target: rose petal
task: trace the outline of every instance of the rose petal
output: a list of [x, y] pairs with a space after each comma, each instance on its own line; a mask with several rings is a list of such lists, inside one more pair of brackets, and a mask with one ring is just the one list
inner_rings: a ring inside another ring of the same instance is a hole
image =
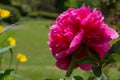
[[92, 65], [90, 64], [81, 64], [80, 67], [82, 70], [88, 71], [92, 69]]
[[108, 43], [103, 44], [105, 45], [100, 45], [92, 46], [90, 47], [94, 50], [100, 55], [101, 59], [104, 58], [105, 53], [109, 50], [110, 50], [110, 44]]
[[70, 64], [71, 59], [69, 58], [71, 57], [67, 57], [62, 59], [57, 59], [56, 66], [61, 69], [66, 70], [67, 70]]
[[102, 25], [102, 26], [104, 29], [106, 34], [107, 34], [112, 38], [110, 39], [115, 39], [119, 37], [119, 35], [115, 30], [115, 29], [109, 27], [105, 24]]
[[64, 57], [68, 56], [66, 49], [65, 51], [62, 51], [58, 53], [55, 53], [55, 58], [57, 59], [66, 58]]
[[68, 54], [70, 54], [80, 47], [80, 43], [81, 44], [84, 33], [83, 29], [82, 31], [81, 29], [80, 33], [77, 34], [72, 41], [68, 50]]

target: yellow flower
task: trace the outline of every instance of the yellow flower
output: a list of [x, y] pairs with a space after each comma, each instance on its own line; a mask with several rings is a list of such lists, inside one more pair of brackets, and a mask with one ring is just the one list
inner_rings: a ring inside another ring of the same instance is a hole
[[0, 18], [6, 18], [10, 16], [10, 11], [5, 9], [1, 9], [0, 7]]
[[0, 31], [4, 30], [4, 27], [0, 25]]
[[11, 36], [8, 40], [8, 42], [11, 46], [15, 46], [16, 44], [16, 40], [12, 37]]
[[18, 60], [18, 61], [23, 62], [27, 62], [27, 57], [25, 55], [20, 52], [19, 52], [16, 57]]

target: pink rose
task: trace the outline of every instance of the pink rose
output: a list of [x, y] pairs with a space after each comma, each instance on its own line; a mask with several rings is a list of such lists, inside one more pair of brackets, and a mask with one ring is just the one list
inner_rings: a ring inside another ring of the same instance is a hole
[[[90, 9], [90, 7], [86, 7], [84, 4], [81, 8], [77, 9], [71, 8], [61, 14], [60, 15], [56, 20], [56, 23], [50, 27], [49, 39], [48, 44], [52, 53], [52, 54], [56, 59], [57, 60], [56, 64], [60, 69], [67, 70], [69, 66], [71, 61], [71, 57], [77, 49], [81, 47], [81, 44], [85, 44], [88, 47], [92, 49], [98, 53], [100, 55], [101, 59], [103, 58], [105, 54], [110, 48], [110, 44], [109, 42], [114, 39], [118, 38], [119, 35], [118, 34], [115, 30], [109, 27], [108, 26], [108, 25], [103, 22], [104, 18], [101, 13], [99, 10], [98, 12], [95, 8], [92, 12]], [[79, 67], [84, 70], [89, 70], [91, 69], [91, 65], [89, 64], [85, 64], [79, 65], [76, 63], [75, 67]], [[84, 48], [79, 53], [77, 57], [77, 58], [81, 58], [88, 55]]]

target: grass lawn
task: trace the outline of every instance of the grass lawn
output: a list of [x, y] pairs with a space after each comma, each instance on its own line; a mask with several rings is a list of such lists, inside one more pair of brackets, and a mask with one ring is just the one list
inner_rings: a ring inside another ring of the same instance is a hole
[[[15, 53], [21, 52], [25, 54], [28, 58], [28, 62], [24, 63], [22, 63], [19, 65], [18, 74], [22, 75], [28, 80], [43, 80], [47, 78], [51, 78], [55, 79], [57, 78], [64, 77], [65, 73], [65, 71], [57, 69], [55, 65], [55, 60], [52, 56], [47, 45], [48, 38], [49, 26], [53, 21], [47, 20], [32, 20], [30, 21], [26, 21], [22, 23], [21, 24], [21, 25], [16, 27], [15, 30], [17, 31], [15, 37], [17, 41], [17, 45], [14, 49], [15, 55], [17, 54]], [[115, 66], [114, 65], [108, 66], [106, 71], [110, 77], [110, 80], [120, 80], [120, 71], [117, 70], [120, 69], [120, 64], [119, 64]], [[76, 69], [73, 74], [76, 75], [80, 75], [84, 77], [85, 79], [86, 80], [86, 77], [92, 73], [87, 73], [83, 71], [79, 70], [81, 69]], [[10, 56], [7, 54], [5, 54], [4, 57], [7, 58]], [[7, 62], [6, 59], [4, 62], [8, 63]], [[19, 80], [23, 80], [21, 79], [16, 79]], [[15, 64], [15, 60], [14, 58], [14, 62]]]

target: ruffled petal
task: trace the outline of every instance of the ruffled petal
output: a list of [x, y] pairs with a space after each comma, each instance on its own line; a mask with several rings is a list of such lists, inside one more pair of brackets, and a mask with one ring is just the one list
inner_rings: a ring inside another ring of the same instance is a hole
[[70, 57], [67, 57], [63, 59], [57, 59], [56, 66], [61, 69], [66, 70], [67, 70], [70, 64], [70, 60], [71, 61]]
[[110, 48], [111, 48], [109, 43], [105, 43], [104, 45], [100, 45], [92, 46], [90, 47], [94, 50], [100, 55], [101, 59], [104, 58], [106, 52], [110, 50]]
[[[68, 56], [66, 49], [65, 51], [61, 51], [57, 53], [55, 53], [55, 58], [57, 59], [66, 58], [64, 57]], [[53, 54], [54, 54], [54, 53], [53, 52]]]
[[80, 67], [82, 70], [88, 71], [92, 69], [92, 65], [90, 64], [81, 64]]
[[109, 35], [111, 39], [115, 39], [119, 37], [119, 35], [115, 30], [115, 29], [109, 27], [105, 24], [103, 24], [102, 27], [104, 28], [105, 32], [105, 33]]
[[74, 38], [71, 43], [69, 48], [68, 51], [69, 54], [73, 52], [79, 48], [82, 41], [82, 39], [84, 35], [84, 31], [82, 29]]

